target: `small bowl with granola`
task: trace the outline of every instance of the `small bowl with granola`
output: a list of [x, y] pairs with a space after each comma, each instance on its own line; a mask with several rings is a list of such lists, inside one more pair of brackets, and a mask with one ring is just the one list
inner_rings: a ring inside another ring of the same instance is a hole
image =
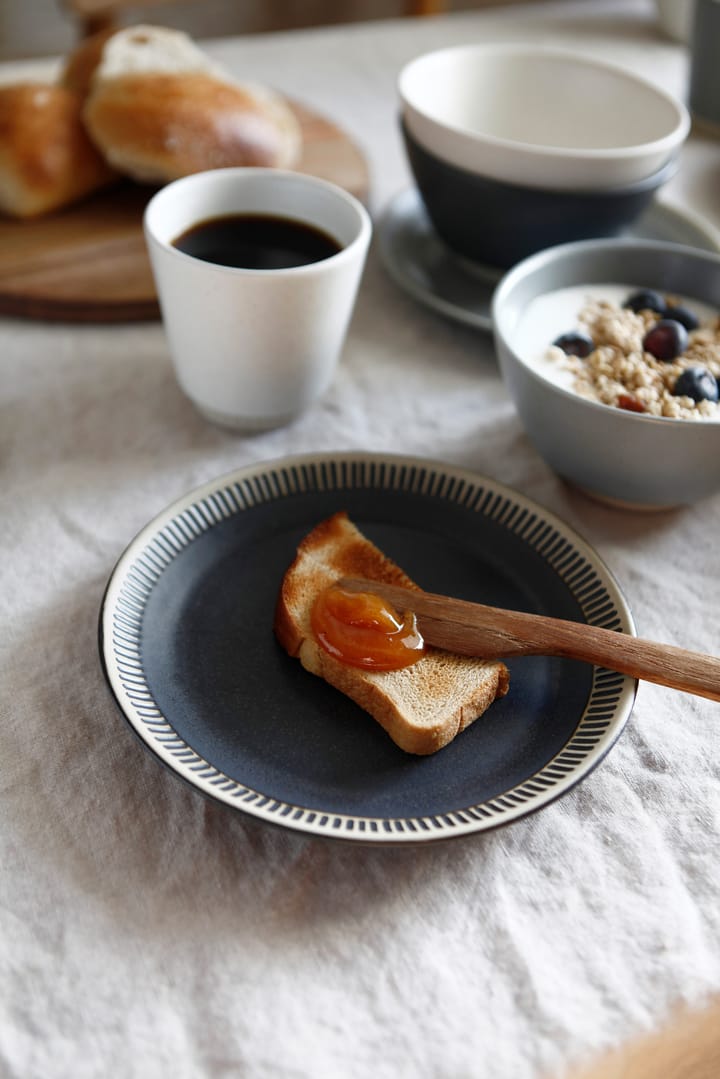
[[495, 343], [502, 374], [532, 444], [557, 473], [593, 495], [618, 504], [640, 508], [667, 507], [693, 502], [720, 491], [720, 254], [662, 242], [620, 239], [583, 241], [554, 247], [525, 259], [504, 276], [494, 293], [492, 309]]

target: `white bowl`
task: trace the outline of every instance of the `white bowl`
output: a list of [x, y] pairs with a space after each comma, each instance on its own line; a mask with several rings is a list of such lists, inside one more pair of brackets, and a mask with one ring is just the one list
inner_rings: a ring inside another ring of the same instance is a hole
[[411, 134], [430, 152], [452, 164], [496, 180], [557, 190], [581, 190], [624, 185], [651, 175], [679, 151], [690, 130], [690, 116], [684, 104], [650, 82], [614, 65], [565, 50], [510, 44], [472, 45], [442, 49], [413, 59], [400, 73], [398, 87], [403, 120]]
[[[524, 342], [528, 307], [536, 298], [568, 287], [611, 284], [652, 289], [689, 298], [716, 310], [720, 309], [720, 255], [674, 244], [650, 241], [612, 239], [583, 241], [555, 247], [526, 258], [503, 277], [493, 296], [492, 315], [496, 349], [503, 377], [531, 443], [556, 473], [588, 492], [607, 501], [636, 508], [663, 508], [690, 503], [720, 491], [720, 419], [686, 419], [658, 417], [624, 410], [590, 400], [544, 376], [534, 357], [528, 356]], [[556, 326], [557, 334], [575, 327], [564, 324]]]

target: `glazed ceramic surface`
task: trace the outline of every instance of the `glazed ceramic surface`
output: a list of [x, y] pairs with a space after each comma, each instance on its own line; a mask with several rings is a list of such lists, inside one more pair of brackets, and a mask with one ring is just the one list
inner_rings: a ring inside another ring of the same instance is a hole
[[571, 528], [526, 497], [478, 474], [426, 459], [357, 453], [286, 458], [239, 470], [188, 494], [148, 524], [123, 555], [109, 583], [101, 615], [101, 651], [106, 675], [118, 705], [138, 737], [166, 766], [207, 796], [259, 819], [305, 833], [370, 843], [417, 843], [485, 831], [513, 821], [556, 800], [592, 770], [619, 737], [635, 701], [635, 680], [573, 661], [535, 656], [509, 661], [511, 690], [441, 752], [422, 758], [404, 753], [366, 712], [284, 652], [272, 635], [273, 612], [282, 577], [303, 537], [321, 520], [344, 507], [359, 527], [423, 587], [469, 599], [568, 618], [634, 634], [633, 620], [618, 586], [598, 556]]
[[403, 67], [397, 86], [406, 125], [420, 144], [443, 160], [488, 178], [558, 190], [595, 189], [632, 183], [654, 173], [677, 152], [690, 131], [690, 119], [685, 105], [655, 84], [613, 64], [565, 50], [528, 45], [494, 43], [457, 46], [422, 55]]
[[523, 314], [534, 299], [558, 289], [585, 284], [619, 283], [687, 296], [717, 309], [720, 292], [720, 256], [673, 244], [635, 240], [599, 240], [561, 246], [538, 254], [520, 263], [501, 280], [492, 302], [495, 343], [502, 374], [526, 430], [537, 450], [557, 473], [596, 496], [633, 507], [659, 508], [691, 503], [720, 490], [719, 422], [653, 417], [623, 410], [589, 400], [544, 378], [518, 349]]
[[620, 187], [582, 191], [550, 190], [485, 178], [467, 169], [457, 167], [426, 150], [405, 125], [403, 131], [405, 147], [413, 175], [435, 229], [449, 247], [470, 260], [506, 268], [536, 251], [562, 243], [591, 238], [617, 235], [630, 227], [676, 170], [676, 162], [672, 159], [651, 176]]
[[[379, 254], [388, 273], [399, 286], [422, 305], [451, 320], [484, 331], [492, 330], [491, 304], [494, 291], [502, 275], [502, 270], [458, 257], [437, 235], [416, 187], [411, 187], [401, 191], [391, 199], [376, 226]], [[667, 241], [720, 253], [720, 235], [707, 220], [680, 207], [654, 200], [623, 235], [640, 239]]]
[[[178, 379], [183, 390], [207, 418], [227, 426], [250, 430], [279, 426], [291, 420], [323, 393], [333, 377], [355, 302], [371, 234], [370, 217], [357, 199], [332, 183], [302, 174], [271, 169], [237, 168], [188, 175], [158, 191], [145, 212], [145, 232], [167, 335]], [[179, 251], [172, 243], [183, 231], [208, 219], [234, 214], [260, 214], [292, 219], [325, 231], [336, 240], [342, 250], [322, 261], [286, 269], [245, 269], [207, 262]]]

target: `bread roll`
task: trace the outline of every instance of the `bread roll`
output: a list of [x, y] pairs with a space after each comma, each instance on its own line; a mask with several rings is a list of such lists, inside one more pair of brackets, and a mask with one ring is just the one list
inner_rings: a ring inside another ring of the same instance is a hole
[[75, 202], [111, 181], [115, 175], [90, 141], [81, 119], [82, 102], [79, 96], [64, 87], [38, 83], [0, 85], [0, 210], [10, 215], [23, 218], [37, 216]]
[[102, 45], [100, 61], [92, 76], [83, 115], [88, 132], [109, 163], [119, 171], [141, 182], [161, 183], [201, 170], [232, 166], [292, 167], [298, 160], [301, 144], [300, 128], [294, 114], [281, 97], [264, 87], [236, 82], [215, 66], [188, 36], [178, 31], [148, 26], [137, 26], [114, 34]]
[[59, 77], [59, 83], [85, 98], [89, 92], [95, 72], [101, 61], [106, 42], [118, 31], [111, 28], [96, 33], [84, 38], [66, 58]]

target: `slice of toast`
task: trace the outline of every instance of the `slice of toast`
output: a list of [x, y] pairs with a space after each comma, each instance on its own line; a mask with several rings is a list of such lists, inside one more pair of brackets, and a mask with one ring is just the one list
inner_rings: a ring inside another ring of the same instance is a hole
[[411, 754], [428, 755], [442, 748], [483, 713], [495, 699], [506, 694], [510, 678], [503, 662], [464, 657], [429, 648], [417, 663], [396, 671], [368, 671], [339, 662], [321, 647], [312, 633], [310, 617], [315, 599], [322, 590], [344, 576], [357, 576], [418, 589], [405, 573], [357, 529], [345, 512], [339, 512], [317, 525], [299, 545], [296, 557], [284, 575], [275, 611], [274, 630], [279, 643], [310, 672], [321, 677], [356, 702], [379, 722], [396, 744]]

